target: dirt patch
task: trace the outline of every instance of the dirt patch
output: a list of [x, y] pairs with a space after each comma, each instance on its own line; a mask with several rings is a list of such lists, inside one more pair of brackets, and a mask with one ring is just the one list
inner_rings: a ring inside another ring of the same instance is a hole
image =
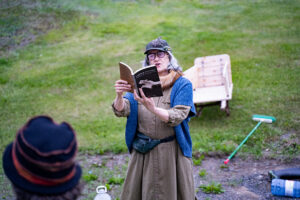
[[[292, 199], [285, 197], [276, 197], [271, 194], [271, 183], [268, 175], [268, 171], [294, 167], [299, 166], [300, 162], [299, 157], [289, 162], [287, 162], [269, 159], [260, 159], [262, 160], [249, 159], [233, 158], [226, 167], [223, 162], [227, 157], [206, 157], [202, 162], [201, 166], [194, 166], [194, 177], [196, 190], [198, 199], [223, 200], [267, 200]], [[111, 170], [115, 174], [121, 171], [115, 172], [115, 166], [123, 166], [122, 174], [125, 174], [127, 164], [130, 157], [128, 154], [120, 154], [118, 155], [112, 154], [100, 156], [83, 156], [80, 161], [87, 170], [92, 166], [102, 166], [101, 170]], [[220, 183], [224, 192], [220, 194], [206, 194], [198, 187], [201, 185], [206, 185], [213, 182]], [[113, 199], [118, 198], [123, 186], [114, 186], [109, 193]], [[200, 177], [199, 172], [201, 171], [205, 171], [205, 176]], [[93, 189], [85, 192], [90, 194], [94, 192], [94, 188], [90, 188]], [[98, 183], [99, 182], [103, 181], [103, 177], [99, 177]]]
[[48, 1], [24, 0], [0, 0], [0, 19], [1, 23], [0, 32], [0, 57], [5, 57], [9, 55], [16, 50], [24, 47], [33, 42], [40, 36], [44, 34], [53, 29], [57, 29], [61, 27], [65, 23], [73, 19], [78, 16], [77, 12], [70, 10], [65, 10], [60, 8], [59, 5], [54, 2]]
[[[201, 166], [194, 166], [194, 176], [196, 188], [203, 184], [208, 184], [212, 181], [220, 183], [225, 191], [224, 193], [216, 195], [210, 194], [206, 194], [201, 191], [196, 192], [199, 199], [227, 199], [233, 200], [237, 199], [241, 200], [246, 199], [244, 200], [255, 199], [259, 200], [278, 199], [292, 199], [290, 198], [272, 196], [271, 192], [271, 186], [270, 179], [268, 175], [268, 171], [294, 167], [299, 166], [300, 162], [298, 158], [288, 163], [282, 161], [265, 159], [257, 160], [251, 159], [243, 160], [245, 159], [235, 158], [230, 161], [226, 167], [224, 167], [223, 162], [227, 158], [208, 158], [204, 159]], [[207, 175], [203, 178], [198, 175], [199, 170], [203, 170], [205, 168]]]

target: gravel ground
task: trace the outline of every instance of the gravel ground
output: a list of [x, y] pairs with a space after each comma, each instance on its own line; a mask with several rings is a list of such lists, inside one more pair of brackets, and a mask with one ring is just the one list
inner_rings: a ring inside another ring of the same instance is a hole
[[[203, 161], [201, 166], [195, 166], [194, 169], [195, 184], [197, 188], [198, 187], [203, 184], [207, 185], [212, 181], [214, 181], [221, 184], [225, 192], [221, 194], [216, 195], [212, 194], [205, 194], [200, 189], [197, 193], [198, 199], [225, 200], [274, 200], [285, 199], [289, 200], [293, 198], [283, 197], [276, 197], [271, 194], [271, 184], [270, 179], [268, 175], [268, 171], [296, 167], [300, 165], [300, 159], [295, 159], [289, 163], [276, 160], [272, 160], [266, 159], [256, 160], [250, 159], [246, 160], [238, 158], [235, 158], [230, 161], [226, 167], [224, 167], [223, 162], [226, 158], [212, 158], [207, 158]], [[203, 170], [205, 168], [207, 175], [203, 178], [198, 175], [199, 170]]]
[[[300, 157], [288, 162], [269, 159], [262, 159], [258, 160], [252, 159], [242, 159], [238, 157], [234, 157], [226, 166], [222, 163], [227, 157], [206, 157], [200, 166], [193, 166], [196, 191], [196, 195], [199, 200], [205, 199], [206, 200], [286, 200], [294, 199], [287, 197], [279, 197], [271, 195], [271, 183], [268, 175], [268, 171], [296, 167], [300, 165]], [[110, 154], [112, 155], [96, 156], [84, 156], [84, 159], [88, 158], [87, 168], [91, 165], [101, 165], [105, 159], [105, 164], [107, 168], [115, 171], [116, 166], [126, 166], [129, 159], [129, 154], [122, 154], [116, 155]], [[211, 183], [212, 181], [216, 183], [220, 183], [225, 193], [218, 194], [206, 194], [198, 187], [201, 185], [206, 185]], [[120, 186], [115, 187], [109, 192], [114, 199], [119, 196], [121, 190]], [[205, 170], [206, 174], [204, 177], [200, 177], [199, 172]], [[124, 168], [122, 174], [126, 174], [125, 173]]]
[[[289, 200], [297, 198], [279, 197], [273, 196], [270, 191], [271, 183], [268, 175], [268, 171], [296, 167], [300, 165], [300, 156], [289, 162], [287, 162], [269, 159], [262, 159], [258, 160], [252, 159], [242, 159], [238, 157], [233, 158], [226, 166], [222, 163], [227, 157], [205, 157], [200, 166], [193, 166], [197, 200]], [[126, 173], [127, 165], [129, 158], [129, 154], [110, 154], [93, 156], [80, 154], [79, 157], [79, 161], [84, 171], [91, 171], [98, 175], [98, 179], [94, 181], [87, 183], [82, 196], [79, 200], [93, 199], [96, 194], [95, 189], [97, 186], [107, 182], [110, 176], [118, 177], [119, 176], [124, 177]], [[224, 193], [218, 194], [206, 194], [198, 187], [201, 185], [206, 185], [213, 182], [221, 184]], [[1, 185], [0, 199], [13, 200], [9, 181], [3, 177], [5, 179], [2, 186]], [[107, 192], [112, 196], [112, 199], [117, 199], [120, 194], [122, 186], [118, 185], [111, 185], [111, 190]], [[199, 172], [201, 171], [205, 171], [205, 176], [200, 177]]]

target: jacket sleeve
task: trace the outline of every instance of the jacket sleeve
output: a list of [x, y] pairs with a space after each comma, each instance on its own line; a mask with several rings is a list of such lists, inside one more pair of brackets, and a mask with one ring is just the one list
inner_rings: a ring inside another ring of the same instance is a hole
[[174, 99], [172, 103], [171, 107], [178, 105], [183, 105], [188, 106], [191, 108], [188, 116], [191, 117], [195, 116], [196, 114], [195, 105], [194, 107], [193, 98], [193, 94], [192, 83], [188, 80], [184, 78], [182, 78], [182, 83], [178, 84], [177, 84], [179, 88], [176, 91], [174, 95]]
[[180, 124], [183, 120], [187, 118], [191, 108], [190, 107], [190, 106], [181, 105], [177, 105], [170, 109], [168, 109], [169, 117], [168, 125], [171, 126], [176, 126]]

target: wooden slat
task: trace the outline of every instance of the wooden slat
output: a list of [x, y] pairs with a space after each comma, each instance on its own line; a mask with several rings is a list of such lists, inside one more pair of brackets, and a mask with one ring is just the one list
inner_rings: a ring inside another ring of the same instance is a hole
[[209, 64], [218, 63], [222, 62], [220, 63], [225, 63], [226, 61], [230, 61], [230, 59], [228, 55], [226, 54], [222, 54], [224, 55], [208, 56], [204, 57], [200, 57], [196, 58], [194, 62], [195, 66], [200, 66], [204, 64]]
[[207, 76], [211, 76], [215, 75], [220, 76], [222, 75], [223, 67], [221, 66], [213, 66], [211, 67], [198, 68], [197, 66], [199, 75], [204, 77]]
[[221, 76], [211, 76], [207, 77], [199, 77], [197, 81], [199, 82], [197, 84], [198, 88], [201, 87], [206, 87], [217, 86], [221, 86], [225, 84], [224, 82], [224, 78]]
[[194, 91], [193, 95], [193, 99], [194, 103], [198, 104], [199, 103], [203, 103], [212, 102], [216, 101], [229, 100], [233, 97], [231, 95], [232, 93], [232, 89], [229, 96], [225, 93], [225, 91], [224, 87], [220, 86], [219, 87], [215, 87], [199, 88]]
[[[200, 57], [196, 58], [194, 62], [194, 67], [202, 69], [202, 71], [205, 71], [205, 72], [211, 68], [216, 68], [221, 67], [222, 70], [224, 66], [227, 61], [227, 71], [230, 85], [232, 82], [231, 67], [230, 58], [227, 54], [223, 54], [221, 55], [212, 56]], [[203, 73], [200, 75], [205, 76], [209, 76], [210, 74], [208, 71], [206, 75], [206, 73]], [[220, 76], [222, 75], [218, 73]], [[214, 72], [212, 71], [211, 71], [209, 72]], [[200, 73], [201, 73], [201, 71], [199, 72]]]

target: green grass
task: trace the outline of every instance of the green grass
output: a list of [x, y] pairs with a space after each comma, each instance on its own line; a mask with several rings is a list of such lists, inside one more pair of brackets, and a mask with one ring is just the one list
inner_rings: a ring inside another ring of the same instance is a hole
[[199, 157], [195, 155], [194, 155], [192, 159], [193, 161], [193, 165], [199, 166], [202, 164], [202, 160], [206, 157], [203, 155], [199, 156]]
[[88, 182], [97, 180], [98, 178], [98, 176], [94, 174], [90, 173], [86, 174], [83, 174], [82, 177], [84, 181], [88, 183]]
[[223, 189], [221, 184], [213, 182], [211, 182], [211, 183], [207, 185], [203, 185], [199, 186], [204, 193], [211, 194], [220, 194], [226, 192]]
[[203, 169], [199, 171], [198, 174], [200, 177], [204, 178], [207, 174], [206, 170], [204, 169]]
[[[106, 152], [127, 152], [124, 140], [124, 130], [126, 119], [115, 118], [110, 107], [115, 95], [113, 84], [118, 78], [118, 62], [122, 61], [139, 69], [145, 45], [151, 40], [161, 36], [168, 41], [184, 70], [192, 66], [195, 57], [228, 53], [231, 58], [233, 85], [233, 98], [230, 102], [231, 117], [227, 117], [217, 106], [204, 109], [201, 117], [191, 119], [190, 126], [194, 152], [206, 153], [213, 152], [229, 155], [254, 127], [256, 123], [250, 119], [253, 114], [273, 115], [278, 120], [273, 124], [263, 124], [249, 139], [238, 154], [261, 156], [265, 149], [270, 149], [274, 156], [282, 154], [292, 158], [300, 153], [299, 143], [295, 143], [290, 147], [285, 144], [283, 149], [281, 143], [291, 144], [280, 139], [284, 135], [291, 132], [299, 138], [300, 123], [300, 57], [300, 4], [298, 0], [245, 1], [214, 1], [178, 0], [98, 1], [69, 0], [61, 1], [32, 1], [0, 10], [0, 37], [5, 39], [0, 51], [0, 152], [14, 139], [16, 131], [33, 115], [45, 114], [53, 117], [56, 122], [67, 121], [76, 130], [81, 152], [85, 152], [102, 154]], [[29, 39], [35, 38], [33, 42]]]

